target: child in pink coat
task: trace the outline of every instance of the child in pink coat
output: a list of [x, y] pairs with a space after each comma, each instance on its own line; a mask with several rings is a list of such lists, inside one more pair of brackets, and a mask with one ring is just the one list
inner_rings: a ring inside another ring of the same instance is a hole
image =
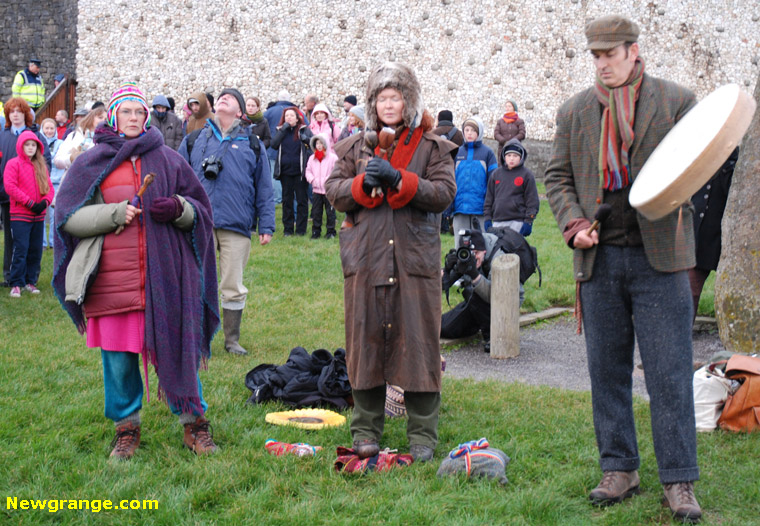
[[326, 135], [330, 143], [328, 146], [331, 148], [338, 140], [342, 131], [338, 123], [335, 122], [330, 111], [325, 104], [319, 103], [314, 108], [312, 112], [311, 122], [309, 124], [309, 128], [314, 136], [321, 134]]
[[313, 152], [308, 161], [305, 172], [306, 179], [312, 186], [313, 191], [312, 212], [312, 234], [311, 239], [317, 239], [321, 236], [322, 216], [322, 210], [324, 207], [326, 218], [326, 239], [331, 239], [336, 236], [335, 225], [336, 219], [335, 210], [325, 196], [325, 182], [329, 176], [338, 158], [330, 146], [330, 140], [326, 135], [322, 134], [311, 137], [310, 145]]
[[4, 173], [4, 181], [5, 189], [10, 198], [10, 226], [13, 237], [13, 250], [10, 275], [11, 297], [20, 298], [22, 289], [34, 294], [39, 294], [36, 284], [39, 277], [43, 246], [44, 222], [47, 207], [52, 201], [54, 194], [53, 187], [43, 155], [43, 145], [35, 133], [25, 130], [19, 137], [16, 146], [18, 156], [8, 161]]

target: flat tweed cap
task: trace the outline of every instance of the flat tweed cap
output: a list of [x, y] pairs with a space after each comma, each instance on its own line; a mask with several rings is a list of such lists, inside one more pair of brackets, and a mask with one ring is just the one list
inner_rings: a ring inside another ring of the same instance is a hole
[[619, 15], [607, 15], [593, 20], [585, 25], [585, 34], [587, 38], [587, 50], [608, 50], [628, 42], [637, 42], [640, 31], [639, 26], [635, 23]]

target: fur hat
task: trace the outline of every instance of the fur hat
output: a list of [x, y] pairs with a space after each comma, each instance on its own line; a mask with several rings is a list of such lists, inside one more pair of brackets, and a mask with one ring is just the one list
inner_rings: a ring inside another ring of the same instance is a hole
[[366, 130], [378, 130], [381, 126], [378, 120], [376, 107], [378, 94], [384, 89], [391, 88], [398, 90], [402, 95], [404, 100], [403, 119], [403, 124], [411, 129], [419, 126], [422, 120], [424, 109], [424, 103], [422, 97], [420, 84], [413, 70], [408, 66], [399, 62], [387, 62], [373, 69], [368, 79], [366, 93]]
[[312, 151], [316, 152], [316, 141], [319, 140], [323, 145], [323, 149], [326, 153], [330, 146], [330, 141], [326, 134], [318, 134], [313, 136], [312, 136], [309, 142], [310, 147]]
[[144, 132], [150, 127], [151, 121], [151, 113], [146, 99], [142, 91], [137, 87], [136, 83], [132, 81], [128, 81], [121, 85], [112, 95], [107, 107], [107, 115], [106, 119], [109, 126], [116, 130], [118, 129], [117, 122], [117, 113], [121, 104], [126, 101], [134, 101], [140, 103], [147, 114], [143, 129]]

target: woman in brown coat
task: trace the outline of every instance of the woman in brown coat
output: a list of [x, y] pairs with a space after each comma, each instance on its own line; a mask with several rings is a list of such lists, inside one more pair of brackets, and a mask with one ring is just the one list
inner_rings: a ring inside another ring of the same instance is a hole
[[[355, 449], [362, 459], [377, 454], [383, 429], [386, 382], [400, 386], [404, 391], [408, 417], [407, 434], [412, 455], [419, 461], [431, 460], [436, 444], [441, 381], [439, 338], [441, 306], [439, 215], [452, 201], [456, 191], [451, 151], [454, 145], [431, 133], [433, 119], [425, 110], [416, 76], [410, 68], [400, 63], [386, 63], [376, 68], [369, 77], [366, 95], [367, 131], [351, 136], [335, 146], [339, 160], [326, 183], [326, 195], [335, 208], [348, 214], [340, 232], [341, 259], [343, 268], [347, 361], [355, 405], [351, 429]], [[384, 126], [395, 130], [395, 140], [386, 152], [373, 151], [365, 144], [365, 132], [380, 131]]]
[[[526, 138], [525, 124], [523, 120], [518, 116], [516, 103], [512, 100], [508, 100], [505, 105], [505, 114], [499, 120], [496, 125], [494, 132], [494, 138], [498, 141], [499, 145], [498, 151], [501, 152], [505, 144], [509, 141], [514, 138], [522, 142]], [[499, 166], [503, 166], [503, 158], [498, 160]]]

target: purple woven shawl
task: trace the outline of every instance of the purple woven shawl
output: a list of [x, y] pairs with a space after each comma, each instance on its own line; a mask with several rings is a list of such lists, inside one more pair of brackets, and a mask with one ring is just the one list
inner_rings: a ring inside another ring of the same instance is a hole
[[[197, 371], [210, 356], [210, 344], [219, 325], [216, 264], [212, 235], [213, 222], [210, 202], [200, 182], [188, 164], [173, 150], [165, 146], [160, 132], [154, 127], [138, 138], [127, 140], [109, 127], [101, 125], [96, 131], [93, 148], [79, 156], [71, 166], [57, 194], [55, 210], [56, 225], [53, 284], [56, 296], [71, 317], [80, 333], [85, 333], [86, 323], [82, 306], [65, 300], [65, 275], [78, 239], [65, 232], [63, 227], [70, 216], [89, 201], [105, 178], [123, 162], [137, 155], [141, 161], [141, 180], [150, 172], [157, 176], [143, 196], [143, 222], [147, 249], [146, 270], [145, 349], [159, 379], [158, 395], [183, 412], [203, 413], [198, 392]], [[175, 194], [183, 196], [195, 208], [195, 221], [191, 231], [183, 232], [168, 223], [155, 223], [147, 211], [155, 198]]]

